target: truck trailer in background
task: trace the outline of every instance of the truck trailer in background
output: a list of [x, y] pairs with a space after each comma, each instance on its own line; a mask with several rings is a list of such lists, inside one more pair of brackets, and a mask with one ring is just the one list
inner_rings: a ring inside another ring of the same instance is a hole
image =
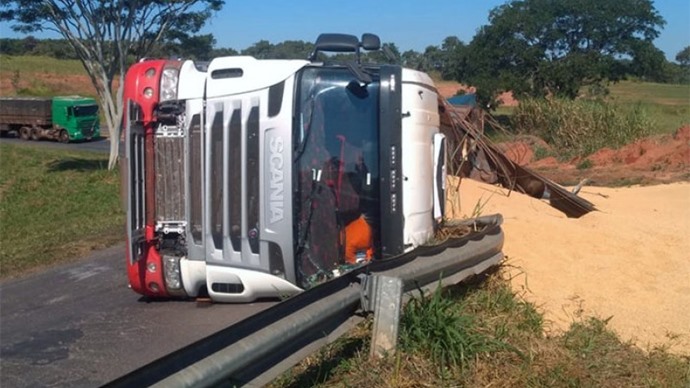
[[65, 142], [96, 139], [100, 137], [98, 106], [95, 100], [91, 98], [76, 96], [67, 96], [50, 98], [17, 96], [17, 97], [0, 97], [0, 135], [4, 136], [13, 131], [22, 140], [30, 140], [51, 139]]

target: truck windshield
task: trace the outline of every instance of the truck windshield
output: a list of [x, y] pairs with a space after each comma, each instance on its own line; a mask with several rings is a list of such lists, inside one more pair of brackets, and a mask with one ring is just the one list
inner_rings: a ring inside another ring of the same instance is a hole
[[75, 116], [79, 117], [82, 116], [93, 116], [97, 114], [98, 112], [98, 106], [96, 105], [83, 105], [79, 106], [75, 106], [74, 108], [74, 112]]
[[360, 85], [346, 68], [305, 68], [300, 74], [293, 132], [294, 188], [295, 257], [299, 281], [304, 288], [308, 288], [372, 258], [377, 255], [379, 223], [379, 83], [377, 79], [365, 86]]

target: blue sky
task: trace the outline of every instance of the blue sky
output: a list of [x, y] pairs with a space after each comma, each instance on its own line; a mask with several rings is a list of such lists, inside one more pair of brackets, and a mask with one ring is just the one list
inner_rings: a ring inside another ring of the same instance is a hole
[[[427, 45], [439, 45], [445, 37], [453, 35], [466, 42], [470, 41], [479, 27], [488, 23], [489, 11], [506, 1], [492, 0], [415, 0], [357, 0], [341, 1], [313, 0], [291, 1], [265, 0], [247, 2], [227, 0], [224, 9], [214, 17], [206, 30], [213, 33], [217, 40], [217, 46], [243, 49], [263, 38], [275, 43], [285, 40], [297, 40], [314, 41], [320, 32], [341, 32], [359, 35], [364, 32], [372, 32], [378, 34], [384, 42], [394, 42], [401, 51], [411, 49], [422, 51]], [[690, 0], [661, 0], [653, 3], [667, 23], [655, 44], [671, 59], [682, 49], [690, 44]]]
[[[217, 41], [217, 47], [229, 47], [241, 50], [262, 39], [275, 43], [287, 40], [297, 40], [314, 41], [320, 32], [340, 32], [358, 35], [364, 32], [372, 32], [378, 34], [384, 42], [394, 42], [401, 51], [411, 49], [422, 51], [427, 45], [439, 45], [445, 37], [453, 35], [466, 42], [470, 41], [478, 28], [487, 23], [489, 11], [505, 1], [493, 0], [351, 0], [347, 1], [309, 0], [289, 1], [269, 0], [239, 1], [227, 0], [223, 10], [214, 16], [203, 32], [213, 33]], [[666, 53], [667, 58], [673, 60], [679, 51], [690, 44], [690, 0], [656, 0], [655, 6], [667, 23], [655, 44]], [[0, 37], [17, 37], [5, 23], [0, 23]]]

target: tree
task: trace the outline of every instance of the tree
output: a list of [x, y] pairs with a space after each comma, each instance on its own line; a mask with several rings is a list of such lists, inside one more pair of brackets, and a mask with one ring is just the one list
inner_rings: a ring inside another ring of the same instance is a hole
[[271, 58], [276, 59], [307, 59], [315, 47], [312, 43], [301, 41], [288, 40], [277, 44], [272, 47], [272, 51]]
[[664, 53], [650, 42], [646, 41], [641, 41], [635, 48], [635, 55], [631, 63], [631, 69], [627, 72], [644, 80], [655, 82], [667, 82], [669, 77], [665, 72], [667, 69], [665, 65], [667, 61]]
[[412, 50], [408, 50], [403, 52], [401, 56], [401, 64], [406, 67], [421, 70], [423, 67], [423, 63], [424, 61], [422, 56], [419, 52]]
[[625, 68], [618, 59], [625, 58], [635, 59], [639, 56], [646, 56], [648, 60], [637, 59], [647, 65], [654, 66], [658, 65], [656, 53], [650, 49], [651, 42], [659, 35], [659, 30], [665, 23], [650, 0], [621, 0], [614, 2], [604, 2], [597, 0], [514, 0], [491, 10], [489, 17], [489, 24], [481, 28], [466, 50], [465, 65], [458, 77], [460, 81], [477, 86], [481, 97], [486, 100], [502, 91], [510, 90], [517, 95], [544, 96], [549, 95], [573, 98], [577, 96], [581, 87], [588, 85], [601, 85], [605, 82], [619, 80], [625, 76]]
[[237, 50], [230, 48], [216, 48], [218, 49], [213, 49], [210, 55], [211, 58], [227, 56], [235, 56], [240, 54]]
[[196, 60], [206, 61], [212, 59], [213, 48], [216, 42], [212, 34], [190, 36], [186, 35], [180, 35], [177, 31], [172, 34], [167, 34], [166, 38], [147, 55], [154, 57], [175, 57]]
[[[381, 49], [379, 50], [367, 52], [362, 50], [362, 61], [365, 62], [381, 64], [396, 64], [401, 62], [401, 56], [400, 52], [395, 43], [391, 42], [386, 42], [381, 45]], [[388, 51], [387, 55], [384, 50]]]
[[0, 20], [13, 22], [13, 30], [26, 33], [46, 30], [56, 32], [66, 39], [75, 51], [95, 87], [110, 135], [110, 155], [109, 168], [113, 168], [117, 161], [123, 107], [121, 86], [115, 93], [114, 80], [118, 76], [119, 86], [123, 84], [128, 64], [127, 58], [132, 56], [136, 58], [144, 57], [167, 34], [173, 34], [176, 38], [187, 37], [198, 32], [214, 11], [220, 10], [225, 0], [177, 0], [173, 1], [149, 0], [3, 0], [0, 4]]
[[422, 55], [424, 62], [423, 70], [428, 72], [436, 70], [441, 70], [443, 63], [443, 51], [436, 46], [431, 45], [426, 47], [424, 52]]
[[270, 59], [271, 57], [274, 46], [273, 44], [266, 40], [260, 40], [249, 47], [243, 50], [242, 51], [242, 55], [246, 55], [251, 56], [257, 59]]
[[459, 78], [465, 65], [465, 53], [466, 45], [458, 38], [454, 36], [449, 36], [444, 39], [441, 46], [441, 74], [444, 79], [455, 79]]
[[686, 46], [684, 49], [678, 52], [675, 58], [678, 63], [683, 67], [690, 67], [690, 46]]

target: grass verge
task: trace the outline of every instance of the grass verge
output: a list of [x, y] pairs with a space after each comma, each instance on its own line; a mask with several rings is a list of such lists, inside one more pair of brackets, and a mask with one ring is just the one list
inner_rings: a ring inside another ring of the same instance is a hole
[[20, 145], [0, 144], [0, 278], [16, 275], [34, 268], [80, 256], [93, 249], [102, 248], [124, 239], [124, 217], [119, 198], [119, 177], [116, 171], [107, 171], [107, 158], [100, 154], [46, 149]]
[[663, 349], [655, 349], [645, 352], [619, 339], [607, 326], [607, 320], [588, 318], [574, 322], [567, 332], [554, 336], [545, 335], [543, 318], [538, 309], [511, 290], [508, 280], [497, 271], [459, 286], [448, 288], [430, 295], [417, 295], [406, 305], [401, 321], [401, 332], [398, 353], [380, 360], [369, 360], [370, 319], [348, 335], [304, 362], [275, 381], [273, 387], [335, 386], [342, 387], [439, 387], [443, 386], [464, 387], [538, 387], [545, 386], [590, 387], [687, 387], [690, 382], [690, 360], [669, 354]]
[[81, 63], [76, 60], [61, 60], [49, 57], [35, 56], [0, 56], [0, 95], [5, 96], [19, 95], [26, 96], [36, 96], [49, 97], [61, 95], [81, 95], [91, 97], [96, 97], [96, 92]]
[[54, 58], [42, 56], [20, 56], [2, 55], [0, 58], [0, 74], [6, 75], [11, 74], [17, 71], [28, 74], [37, 73], [47, 73], [61, 75], [86, 75], [85, 71], [80, 61], [76, 60], [62, 60]]

